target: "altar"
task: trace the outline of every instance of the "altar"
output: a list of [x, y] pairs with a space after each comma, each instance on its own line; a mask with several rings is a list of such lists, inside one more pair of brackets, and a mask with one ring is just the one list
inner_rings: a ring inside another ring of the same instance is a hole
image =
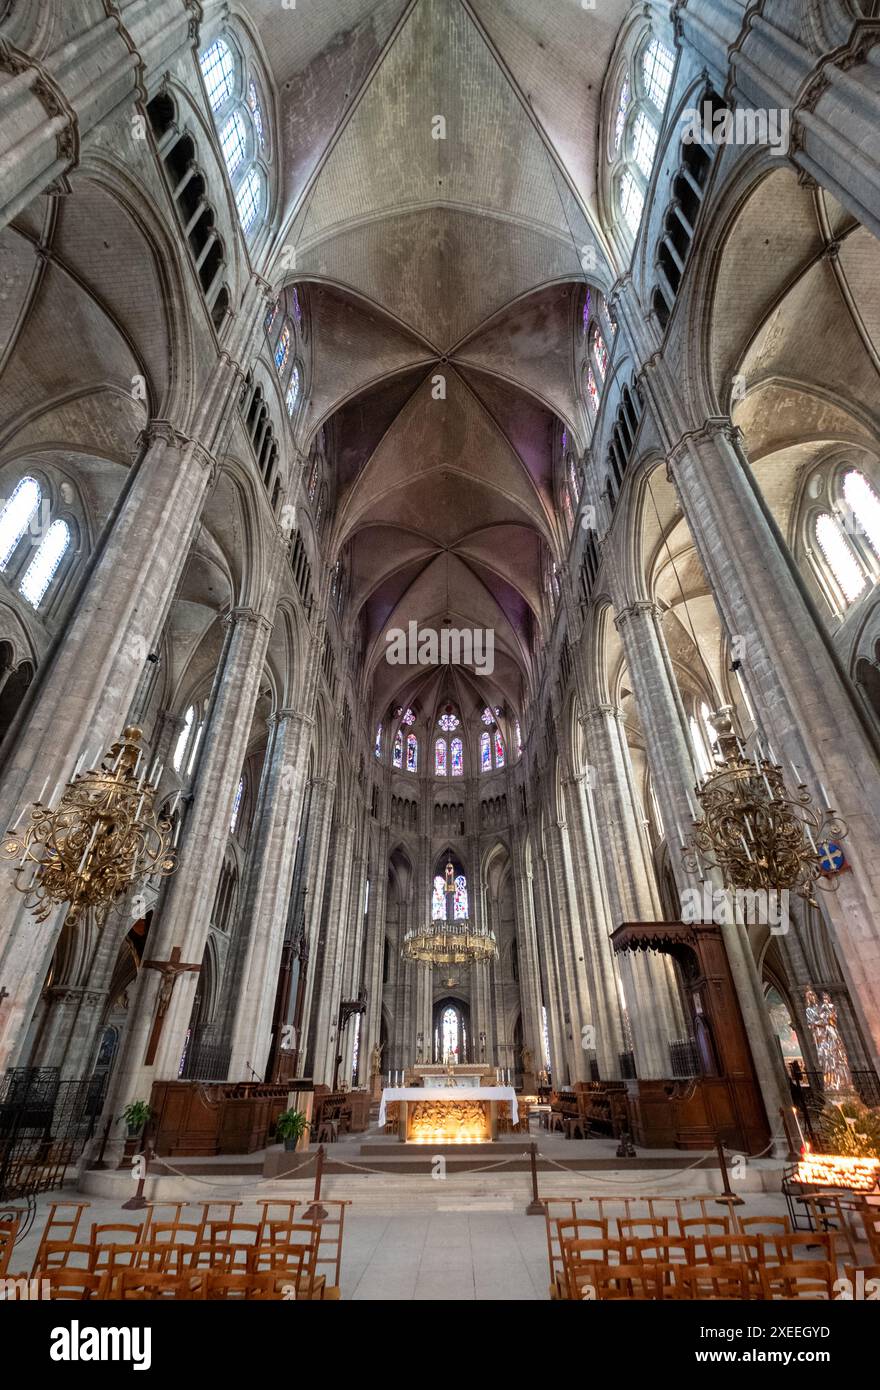
[[512, 1086], [467, 1086], [431, 1085], [426, 1083], [420, 1086], [387, 1087], [383, 1090], [378, 1119], [380, 1129], [385, 1125], [388, 1104], [399, 1104], [398, 1134], [401, 1142], [424, 1144], [489, 1142], [497, 1137], [498, 1106], [502, 1103], [509, 1103], [512, 1123], [516, 1124], [519, 1118], [516, 1094]]

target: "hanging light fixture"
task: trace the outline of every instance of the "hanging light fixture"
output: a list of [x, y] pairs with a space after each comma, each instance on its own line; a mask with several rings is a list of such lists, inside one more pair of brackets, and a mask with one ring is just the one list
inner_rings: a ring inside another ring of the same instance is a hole
[[445, 900], [447, 905], [446, 916], [442, 919], [432, 919], [424, 925], [406, 932], [400, 953], [404, 960], [434, 966], [467, 965], [497, 958], [497, 944], [494, 931], [484, 928], [478, 928], [467, 918], [449, 918], [449, 895], [455, 894], [454, 871], [453, 863], [447, 863], [445, 870]]
[[126, 727], [121, 741], [114, 743], [98, 768], [79, 773], [77, 766], [55, 809], [38, 801], [30, 807], [28, 823], [20, 831], [13, 827], [7, 834], [3, 848], [8, 859], [18, 859], [14, 883], [38, 921], [45, 921], [60, 904], [69, 904], [65, 924], [72, 925], [90, 908], [105, 916], [112, 904], [150, 874], [169, 875], [176, 869], [176, 850], [171, 841], [172, 820], [170, 812], [155, 818], [153, 808], [161, 767], [156, 766], [148, 782], [140, 728]]
[[838, 884], [823, 870], [823, 860], [846, 834], [846, 828], [827, 803], [824, 812], [815, 807], [804, 783], [799, 782], [794, 793], [788, 791], [781, 767], [761, 752], [749, 760], [732, 724], [729, 710], [717, 714], [716, 765], [695, 788], [704, 818], [694, 821], [694, 835], [688, 843], [681, 841], [685, 867], [703, 876], [704, 869], [718, 869], [727, 888], [751, 891], [789, 890], [812, 902], [815, 884], [833, 890]]

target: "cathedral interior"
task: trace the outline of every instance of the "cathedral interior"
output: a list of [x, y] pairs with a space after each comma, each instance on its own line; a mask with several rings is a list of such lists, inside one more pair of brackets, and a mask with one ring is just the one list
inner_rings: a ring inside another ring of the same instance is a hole
[[[757, 1212], [779, 1217], [799, 1146], [880, 1165], [880, 8], [871, 0], [170, 0], [0, 0], [0, 816], [0, 1194], [34, 1248], [49, 1202], [72, 1192], [117, 1215], [141, 1134], [152, 1201], [195, 1201], [178, 1184], [228, 1154], [287, 1196], [310, 1195], [319, 1145], [330, 1198], [381, 1190], [429, 1171], [426, 1145], [532, 1143], [589, 1182], [591, 1154], [630, 1156], [747, 1154]], [[849, 1253], [880, 1269], [880, 1220], [863, 1207]], [[865, 1152], [831, 1142], [828, 1111], [847, 1108]], [[548, 1298], [544, 1245], [529, 1292], [474, 1296]], [[424, 1271], [408, 1292], [355, 1296], [444, 1298]], [[550, 1296], [579, 1297], [566, 1253]], [[308, 1126], [282, 1145], [279, 1111]], [[576, 1180], [541, 1168], [544, 1190]], [[47, 1153], [68, 1144], [47, 1180]]]

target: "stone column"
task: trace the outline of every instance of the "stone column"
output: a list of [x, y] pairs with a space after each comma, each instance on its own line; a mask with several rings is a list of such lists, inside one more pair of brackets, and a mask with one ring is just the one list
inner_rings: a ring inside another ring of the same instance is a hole
[[538, 936], [543, 945], [544, 1002], [547, 1012], [547, 1020], [551, 1051], [552, 1071], [554, 1085], [566, 1084], [570, 1081], [568, 1063], [568, 1041], [559, 964], [557, 939], [554, 927], [547, 880], [548, 867], [545, 853], [541, 851], [536, 855], [537, 865], [533, 878], [534, 908]]
[[854, 871], [841, 875], [837, 893], [820, 895], [846, 981], [866, 1035], [872, 1039], [875, 1068], [880, 1064], [880, 865], [880, 780], [877, 749], [865, 725], [863, 709], [838, 661], [828, 632], [817, 612], [752, 474], [739, 432], [720, 419], [683, 438], [670, 454], [670, 473], [728, 633], [741, 639], [743, 680], [791, 789], [795, 780], [794, 763], [817, 804], [822, 798], [822, 785], [849, 829], [845, 847]]
[[[379, 1044], [381, 1032], [381, 1018], [388, 870], [389, 827], [383, 824], [375, 834], [375, 848], [371, 859], [370, 898], [367, 922], [364, 974], [364, 983], [367, 994], [367, 1007], [362, 1034], [362, 1045], [366, 1050], [367, 1058], [371, 1057], [373, 1048]], [[387, 1071], [391, 1041], [388, 1037], [386, 1050], [381, 1059], [381, 1071]]]
[[[619, 709], [602, 704], [588, 711], [583, 721], [590, 771], [586, 791], [589, 808], [605, 842], [604, 865], [613, 928], [627, 921], [657, 921], [661, 915], [654, 874], [636, 808], [627, 742]], [[616, 957], [626, 1002], [638, 1074], [645, 1079], [670, 1075], [669, 1041], [681, 1036], [682, 1018], [677, 986], [669, 961], [651, 954], [625, 953]]]
[[335, 782], [324, 778], [314, 778], [311, 783], [311, 802], [308, 833], [309, 839], [303, 872], [303, 881], [306, 888], [304, 934], [307, 956], [307, 966], [303, 997], [302, 1022], [297, 1045], [299, 1052], [297, 1072], [303, 1076], [314, 1075], [316, 1080], [312, 1026], [312, 1000], [314, 996], [316, 977], [320, 969], [319, 940], [324, 901], [326, 872], [336, 788]]
[[522, 832], [517, 825], [511, 831], [511, 858], [515, 924], [519, 970], [519, 991], [522, 1014], [524, 1042], [536, 1060], [536, 1070], [541, 1071], [544, 1067], [544, 1053], [541, 974], [536, 931], [532, 908], [531, 871], [527, 865]]
[[[322, 917], [320, 961], [320, 990], [312, 1033], [314, 1063], [313, 1076], [316, 1083], [332, 1084], [337, 1044], [338, 1009], [342, 994], [342, 974], [346, 929], [345, 917], [353, 864], [354, 825], [347, 820], [336, 824], [333, 840], [326, 908]], [[350, 815], [351, 807], [342, 807], [341, 814]]]
[[[206, 729], [202, 740], [193, 805], [184, 827], [177, 872], [169, 881], [166, 898], [150, 933], [149, 959], [167, 961], [174, 946], [180, 948], [182, 961], [201, 964], [210, 925], [210, 914], [226, 847], [233, 804], [249, 738], [271, 630], [269, 619], [251, 609], [235, 609], [228, 616], [226, 645], [215, 682]], [[176, 1079], [197, 985], [196, 973], [179, 974], [166, 1013], [154, 1063], [143, 1062], [154, 1019], [161, 978], [158, 971], [141, 968], [135, 1013], [129, 1031], [125, 1063], [119, 1082], [124, 1100], [148, 1096], [154, 1079]]]
[[[174, 593], [188, 557], [212, 473], [212, 459], [202, 448], [164, 422], [155, 422], [142, 438], [142, 454], [123, 495], [113, 527], [96, 554], [93, 570], [53, 658], [35, 678], [35, 692], [17, 732], [10, 737], [0, 796], [0, 821], [10, 826], [46, 786], [42, 799], [56, 802], [81, 751], [89, 750], [92, 760], [120, 735], [148, 653], [158, 645], [168, 596]], [[8, 929], [0, 955], [0, 983], [12, 996], [0, 1011], [0, 1070], [14, 1064], [29, 1023], [64, 914], [36, 925], [7, 877], [0, 885], [0, 915]]]
[[571, 1081], [588, 1081], [591, 1075], [587, 1053], [581, 1045], [583, 1027], [592, 1023], [594, 1013], [584, 961], [582, 935], [574, 889], [571, 854], [566, 825], [551, 820], [547, 837], [550, 895], [555, 904], [561, 982], [566, 991], [565, 1006], [569, 1024], [567, 1030], [569, 1068]]
[[272, 717], [272, 755], [267, 761], [265, 791], [260, 818], [253, 832], [255, 856], [250, 872], [241, 922], [247, 934], [233, 1034], [229, 1076], [234, 1080], [250, 1074], [249, 1068], [263, 1076], [270, 1048], [274, 1004], [292, 884], [313, 720], [300, 711], [282, 708]]

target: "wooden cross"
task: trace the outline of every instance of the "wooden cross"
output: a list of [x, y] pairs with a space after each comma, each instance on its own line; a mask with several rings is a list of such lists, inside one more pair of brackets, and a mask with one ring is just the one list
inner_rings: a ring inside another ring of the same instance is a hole
[[200, 972], [202, 965], [181, 962], [181, 947], [175, 946], [171, 951], [169, 961], [149, 960], [143, 962], [143, 967], [154, 969], [160, 972], [162, 977], [157, 997], [156, 1012], [143, 1065], [152, 1065], [155, 1058], [165, 1019], [178, 975], [189, 971]]

